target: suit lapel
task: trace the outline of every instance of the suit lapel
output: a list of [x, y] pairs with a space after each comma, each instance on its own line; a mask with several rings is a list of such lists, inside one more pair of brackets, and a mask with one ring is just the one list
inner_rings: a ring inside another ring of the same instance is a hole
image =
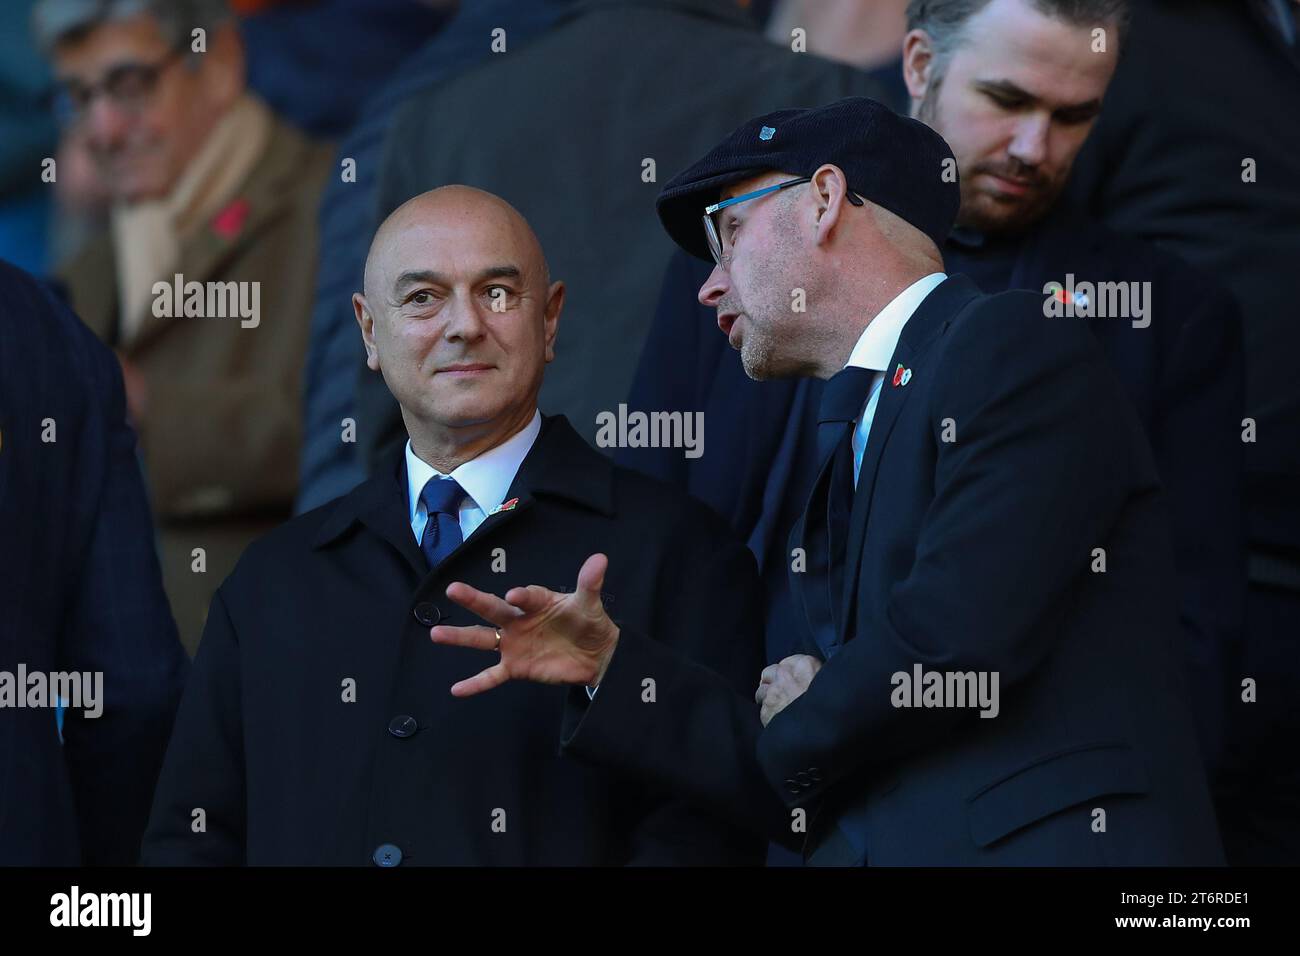
[[861, 561], [862, 539], [870, 512], [876, 478], [883, 452], [898, 416], [914, 389], [893, 385], [894, 370], [900, 364], [916, 373], [920, 357], [901, 339], [887, 368], [864, 451], [851, 511], [845, 556], [846, 566], [841, 594], [837, 596], [840, 602], [840, 612], [837, 616], [838, 631], [835, 642], [837, 646], [844, 642], [851, 608], [851, 598], [856, 588], [856, 580]]
[[923, 300], [905, 326], [887, 369], [865, 447], [852, 509], [845, 557], [846, 566], [835, 645], [842, 645], [850, 632], [867, 525], [874, 501], [877, 474], [893, 428], [906, 402], [918, 388], [915, 383], [894, 385], [894, 372], [900, 365], [912, 372], [908, 382], [925, 373], [925, 359], [933, 344], [961, 310], [981, 293], [972, 281], [961, 275], [947, 278]]
[[404, 443], [395, 461], [390, 458], [380, 473], [367, 484], [376, 486], [357, 510], [357, 519], [370, 530], [391, 545], [411, 567], [420, 579], [428, 574], [427, 562], [415, 538], [410, 522], [408, 502], [408, 481], [405, 460], [405, 448]]
[[[830, 577], [829, 558], [829, 538], [825, 530], [826, 498], [835, 450], [833, 445], [821, 454], [821, 464], [802, 514], [792, 529], [790, 542], [803, 550], [805, 568], [803, 572], [790, 571], [791, 588], [796, 595], [814, 640], [825, 656], [829, 650], [828, 641], [833, 640], [833, 609], [830, 604], [828, 583]], [[810, 534], [810, 525], [817, 530]]]
[[793, 391], [791, 404], [787, 408], [784, 417], [786, 424], [764, 487], [758, 518], [747, 542], [750, 549], [757, 557], [760, 574], [766, 569], [773, 544], [772, 533], [781, 516], [781, 509], [799, 451], [799, 446], [806, 427], [809, 386], [808, 380], [800, 380]]

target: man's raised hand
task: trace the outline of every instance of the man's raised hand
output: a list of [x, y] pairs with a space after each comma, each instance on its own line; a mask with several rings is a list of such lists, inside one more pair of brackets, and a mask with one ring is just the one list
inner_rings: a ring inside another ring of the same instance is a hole
[[563, 595], [537, 585], [512, 588], [501, 598], [456, 581], [445, 590], [448, 598], [494, 625], [434, 626], [429, 633], [433, 642], [490, 651], [498, 650], [498, 630], [500, 661], [477, 674], [452, 686], [451, 693], [461, 698], [487, 691], [513, 679], [549, 684], [598, 684], [603, 677], [618, 640], [619, 630], [605, 612], [600, 596], [608, 563], [605, 554], [591, 554], [578, 573], [576, 590]]

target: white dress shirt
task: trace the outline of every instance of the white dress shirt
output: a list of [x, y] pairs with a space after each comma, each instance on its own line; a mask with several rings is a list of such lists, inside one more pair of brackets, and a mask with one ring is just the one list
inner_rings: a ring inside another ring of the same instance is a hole
[[856, 424], [852, 439], [854, 458], [854, 484], [856, 488], [864, 452], [888, 366], [904, 326], [927, 295], [947, 277], [945, 273], [936, 272], [919, 279], [900, 293], [884, 307], [866, 327], [855, 345], [845, 366], [869, 369], [877, 372], [862, 414]]
[[467, 540], [491, 513], [503, 503], [521, 464], [534, 443], [541, 427], [541, 414], [536, 410], [529, 424], [501, 444], [462, 464], [446, 476], [414, 454], [409, 438], [405, 449], [408, 485], [409, 520], [417, 545], [421, 539], [429, 516], [420, 494], [428, 481], [435, 477], [455, 479], [467, 495], [460, 505], [458, 517], [463, 540]]

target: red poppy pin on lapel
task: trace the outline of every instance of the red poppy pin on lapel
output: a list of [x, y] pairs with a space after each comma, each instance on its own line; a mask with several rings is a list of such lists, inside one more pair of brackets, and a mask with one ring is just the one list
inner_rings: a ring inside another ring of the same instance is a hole
[[496, 514], [502, 512], [514, 510], [519, 500], [517, 497], [504, 502], [492, 511], [491, 514]]
[[896, 369], [892, 382], [894, 387], [905, 386], [911, 380], [912, 372], [909, 368], [905, 368], [903, 365], [899, 364]]
[[247, 199], [239, 198], [229, 204], [214, 216], [211, 223], [213, 231], [220, 237], [226, 240], [234, 239], [242, 229], [250, 210], [250, 205]]

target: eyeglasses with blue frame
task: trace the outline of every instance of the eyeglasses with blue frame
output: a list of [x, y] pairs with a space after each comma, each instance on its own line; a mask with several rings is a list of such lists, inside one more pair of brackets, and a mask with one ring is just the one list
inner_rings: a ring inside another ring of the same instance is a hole
[[[795, 185], [811, 182], [811, 177], [801, 177], [766, 187], [724, 200], [706, 207], [702, 218], [710, 250], [716, 263], [726, 269], [726, 264], [723, 249], [722, 236], [723, 232], [714, 217], [717, 212], [731, 206], [767, 195]], [[862, 206], [865, 202], [850, 190], [846, 195], [850, 203], [856, 206]]]

